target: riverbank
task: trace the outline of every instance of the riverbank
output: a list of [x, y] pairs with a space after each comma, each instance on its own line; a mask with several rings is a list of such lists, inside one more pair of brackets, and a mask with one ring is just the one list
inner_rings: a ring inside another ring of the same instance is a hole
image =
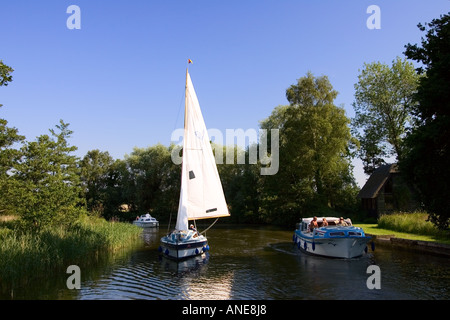
[[10, 285], [25, 285], [28, 281], [37, 279], [43, 274], [63, 270], [73, 264], [80, 266], [86, 263], [92, 263], [91, 257], [95, 257], [104, 252], [115, 252], [131, 244], [140, 236], [142, 229], [127, 223], [111, 222], [98, 218], [83, 216], [74, 224], [69, 227], [57, 226], [43, 230], [39, 233], [25, 232], [12, 228], [0, 226], [0, 283], [2, 287]]
[[411, 233], [402, 232], [389, 229], [382, 228], [377, 224], [362, 224], [354, 223], [355, 226], [363, 228], [366, 234], [369, 234], [377, 236], [381, 239], [384, 235], [384, 238], [388, 238], [392, 237], [405, 239], [410, 240], [419, 241], [436, 242], [434, 243], [450, 244], [450, 240], [429, 235], [423, 235]]
[[378, 224], [354, 224], [355, 226], [363, 228], [366, 234], [367, 235], [373, 238], [376, 245], [386, 245], [400, 248], [445, 256], [450, 257], [450, 241], [447, 239], [429, 235], [423, 235], [401, 232], [388, 229], [380, 228]]

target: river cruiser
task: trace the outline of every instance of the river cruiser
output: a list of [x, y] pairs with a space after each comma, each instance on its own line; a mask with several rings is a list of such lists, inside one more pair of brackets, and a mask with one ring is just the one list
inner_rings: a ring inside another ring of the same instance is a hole
[[136, 220], [133, 221], [133, 224], [143, 228], [148, 227], [157, 227], [159, 226], [159, 222], [156, 218], [152, 217], [148, 212], [147, 214], [137, 217]]
[[[353, 226], [350, 219], [345, 219], [343, 223], [339, 221], [343, 218], [329, 217], [317, 217], [317, 224], [315, 228], [311, 228], [311, 222], [315, 219], [312, 217], [302, 219], [294, 233], [293, 240], [299, 249], [305, 252], [316, 255], [337, 258], [352, 258], [361, 256], [365, 252], [367, 252], [367, 244], [372, 237], [365, 236], [364, 229]], [[324, 226], [324, 220], [329, 224]]]

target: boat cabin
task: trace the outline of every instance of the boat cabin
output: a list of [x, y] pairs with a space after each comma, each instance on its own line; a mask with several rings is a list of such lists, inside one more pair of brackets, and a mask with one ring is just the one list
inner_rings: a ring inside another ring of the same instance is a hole
[[[335, 217], [317, 217], [317, 221], [319, 228], [323, 226], [323, 219], [325, 218], [328, 223], [328, 226], [336, 226], [339, 220], [339, 218]], [[308, 232], [309, 230], [309, 226], [313, 218], [303, 218], [298, 228], [300, 231], [304, 232]], [[344, 219], [348, 226], [352, 225], [351, 219], [347, 218], [348, 219]]]

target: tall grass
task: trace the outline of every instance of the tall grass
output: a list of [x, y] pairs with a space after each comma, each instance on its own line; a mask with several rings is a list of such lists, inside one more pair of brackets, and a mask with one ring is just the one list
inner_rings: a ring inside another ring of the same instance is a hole
[[395, 231], [415, 234], [433, 236], [438, 238], [449, 239], [449, 231], [441, 231], [436, 228], [428, 219], [428, 213], [424, 212], [406, 213], [400, 212], [396, 213], [387, 215], [382, 215], [378, 220], [378, 227]]
[[27, 232], [6, 228], [0, 228], [0, 284], [10, 283], [25, 282], [29, 279], [38, 277], [43, 274], [66, 267], [71, 264], [81, 265], [89, 260], [89, 256], [95, 256], [101, 251], [113, 252], [134, 242], [139, 236], [142, 230], [130, 224], [124, 223], [111, 223], [99, 218], [83, 217], [70, 227], [59, 226], [45, 229], [38, 233]]

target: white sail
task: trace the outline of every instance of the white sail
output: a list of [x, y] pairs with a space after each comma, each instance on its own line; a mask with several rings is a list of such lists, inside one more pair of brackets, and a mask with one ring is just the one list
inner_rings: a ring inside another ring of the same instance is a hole
[[223, 217], [230, 215], [228, 210], [212, 150], [209, 138], [200, 107], [189, 73], [187, 71], [186, 76], [185, 117], [182, 164], [181, 188], [176, 228], [178, 230], [188, 230], [188, 220], [204, 219], [208, 218]]

